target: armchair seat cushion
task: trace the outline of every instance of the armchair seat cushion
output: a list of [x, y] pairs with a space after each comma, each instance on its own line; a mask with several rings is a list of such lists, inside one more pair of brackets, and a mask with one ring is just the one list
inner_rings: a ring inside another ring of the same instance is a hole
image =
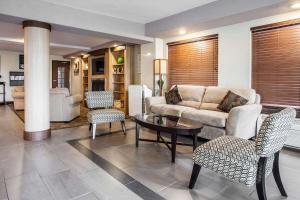
[[226, 124], [227, 116], [228, 118], [228, 113], [221, 112], [217, 111], [205, 110], [199, 110], [193, 109], [195, 110], [190, 110], [192, 111], [182, 113], [182, 117], [195, 120], [206, 125], [222, 128], [224, 128]]
[[[255, 149], [255, 142], [231, 136], [223, 136], [216, 139], [210, 141], [198, 147], [195, 151], [193, 155], [193, 159], [194, 163], [204, 167], [224, 176], [229, 179], [238, 182], [242, 183], [248, 186], [252, 186], [256, 180], [256, 175], [259, 156], [257, 156]], [[266, 176], [272, 171], [274, 156], [268, 158], [266, 169]]]
[[88, 121], [93, 124], [109, 122], [119, 121], [123, 121], [125, 120], [125, 116], [124, 112], [114, 109], [96, 109], [98, 110], [93, 110], [89, 112], [88, 113], [87, 118], [88, 116]]

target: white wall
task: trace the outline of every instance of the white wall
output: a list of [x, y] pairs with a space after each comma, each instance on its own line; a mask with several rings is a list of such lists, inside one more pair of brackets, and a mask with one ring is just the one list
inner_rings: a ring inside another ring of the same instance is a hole
[[165, 47], [164, 42], [162, 39], [156, 38], [155, 37], [154, 42], [141, 45], [141, 84], [144, 84], [148, 86], [148, 88], [153, 89], [153, 60], [156, 59], [165, 58]]
[[[251, 87], [251, 62], [252, 58], [251, 53], [251, 33], [250, 28], [252, 27], [278, 22], [298, 18], [300, 18], [300, 11], [293, 12], [269, 17], [237, 24], [204, 31], [183, 36], [165, 39], [165, 44], [169, 42], [203, 36], [214, 34], [219, 34], [219, 53], [218, 60], [219, 68], [218, 81], [220, 86], [229, 87], [243, 87], [247, 88]], [[165, 54], [167, 57], [167, 46], [165, 46]]]
[[[0, 80], [6, 82], [6, 101], [12, 101], [11, 93], [12, 87], [9, 86], [9, 72], [12, 71], [25, 71], [20, 69], [19, 68], [19, 55], [23, 53], [19, 52], [4, 51], [0, 50], [0, 61], [1, 59], [0, 68], [0, 73], [2, 76], [2, 78]], [[0, 100], [2, 103], [3, 99], [1, 94]], [[2, 85], [0, 89], [2, 93]]]
[[[24, 70], [19, 69], [19, 55], [24, 53], [23, 52], [19, 52], [9, 51], [0, 50], [0, 61], [1, 59], [0, 68], [0, 75], [1, 73], [2, 77], [0, 80], [6, 82], [6, 101], [13, 101], [12, 97], [11, 96], [11, 91], [14, 87], [9, 86], [9, 72], [12, 71], [20, 71], [24, 72]], [[52, 61], [55, 60], [64, 60], [69, 61], [68, 59], [64, 59], [62, 56], [50, 55], [50, 61], [49, 59], [50, 65], [50, 88], [52, 84], [52, 78], [51, 80], [52, 74]], [[72, 66], [70, 69], [70, 73], [73, 73]], [[2, 97], [1, 95], [0, 100], [2, 103]], [[72, 87], [72, 81], [69, 86]], [[0, 89], [2, 93], [2, 86]]]
[[[70, 82], [71, 82], [70, 86], [70, 90], [72, 94], [77, 94], [82, 95], [82, 66], [83, 62], [80, 58], [76, 58], [71, 60], [70, 73]], [[75, 62], [79, 62], [80, 64], [79, 72], [76, 76], [74, 73]]]

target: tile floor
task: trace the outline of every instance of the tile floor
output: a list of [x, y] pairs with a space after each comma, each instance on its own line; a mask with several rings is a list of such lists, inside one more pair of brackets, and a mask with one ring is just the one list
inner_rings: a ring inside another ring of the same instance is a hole
[[[121, 133], [116, 133], [99, 137], [94, 140], [87, 138], [90, 134], [87, 126], [53, 131], [50, 139], [40, 142], [30, 142], [22, 140], [23, 128], [23, 122], [6, 106], [0, 106], [0, 200], [6, 199], [15, 200], [23, 199], [28, 200], [68, 199], [85, 200], [120, 199], [142, 199], [135, 191], [149, 189], [161, 197], [167, 199], [178, 199], [182, 200], [189, 199], [218, 199], [231, 200], [240, 199], [253, 200], [257, 199], [255, 188], [248, 188], [228, 181], [224, 178], [204, 169], [202, 170], [194, 190], [188, 190], [187, 186], [190, 176], [192, 166], [191, 155], [192, 151], [190, 147], [179, 147], [175, 164], [170, 163], [170, 151], [162, 145], [141, 142], [139, 149], [135, 148], [134, 141], [135, 137], [134, 130], [128, 130], [126, 137]], [[300, 183], [300, 154], [287, 151], [282, 151], [280, 165], [283, 182], [289, 195], [288, 199], [293, 200], [299, 199], [300, 193], [299, 189]], [[96, 155], [117, 167], [119, 171], [128, 175], [134, 179], [129, 181], [127, 185], [113, 177], [110, 173], [93, 162], [85, 155], [66, 142], [72, 139]], [[270, 175], [267, 180], [267, 192], [270, 200], [281, 199], [279, 192], [276, 187], [273, 179]], [[100, 126], [97, 133], [106, 133], [108, 126]], [[146, 130], [141, 133], [147, 138], [155, 137]], [[119, 124], [113, 126], [113, 131], [120, 130]], [[127, 128], [135, 124], [128, 122]]]

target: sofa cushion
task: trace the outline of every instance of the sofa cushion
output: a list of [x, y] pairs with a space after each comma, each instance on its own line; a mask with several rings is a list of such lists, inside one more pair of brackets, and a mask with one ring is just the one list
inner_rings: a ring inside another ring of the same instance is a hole
[[201, 102], [203, 98], [203, 96], [205, 92], [206, 87], [202, 86], [184, 85], [178, 85], [178, 88], [182, 98], [182, 100], [187, 101], [192, 101]]
[[182, 98], [177, 86], [174, 86], [174, 87], [169, 90], [169, 91], [165, 93], [165, 96], [167, 104], [172, 104], [176, 105], [178, 103], [182, 101]]
[[192, 111], [182, 113], [182, 117], [195, 120], [196, 121], [198, 121], [206, 125], [208, 125], [223, 128], [225, 127], [227, 118], [228, 118], [228, 113], [221, 112], [208, 110], [190, 110]]
[[254, 104], [256, 99], [256, 93], [254, 89], [240, 88], [229, 88], [230, 91], [234, 92], [234, 93], [243, 97], [248, 100], [247, 104]]
[[208, 110], [219, 111], [221, 110], [217, 108], [219, 105], [220, 104], [213, 103], [202, 103], [200, 107], [200, 109]]
[[193, 101], [184, 101], [186, 100], [179, 102], [177, 105], [189, 107], [199, 109], [201, 104], [201, 102]]
[[220, 104], [220, 103], [224, 98], [226, 95], [228, 91], [228, 89], [220, 87], [213, 86], [209, 86], [208, 88], [207, 86], [203, 99], [203, 103], [211, 103]]
[[162, 112], [159, 114], [166, 115], [177, 116], [181, 116], [182, 113], [187, 111], [189, 112], [195, 110], [194, 108], [184, 106], [174, 105], [167, 105], [162, 108]]
[[248, 100], [230, 91], [229, 91], [220, 104], [219, 103], [218, 109], [219, 109], [225, 112], [230, 112], [231, 109], [235, 107], [245, 105], [248, 101]]
[[161, 114], [162, 111], [164, 106], [168, 105], [166, 104], [154, 104], [156, 105], [152, 105], [150, 108], [150, 111], [155, 114]]

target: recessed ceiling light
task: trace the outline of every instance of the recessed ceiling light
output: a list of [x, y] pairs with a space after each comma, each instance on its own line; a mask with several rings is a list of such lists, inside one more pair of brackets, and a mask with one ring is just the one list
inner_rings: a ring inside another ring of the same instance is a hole
[[149, 52], [144, 55], [146, 56], [151, 56], [151, 53]]
[[114, 43], [113, 47], [117, 47], [119, 45], [115, 44]]
[[290, 6], [292, 9], [299, 9], [300, 7], [300, 2], [296, 3], [295, 3]]
[[180, 29], [179, 32], [180, 35], [182, 35], [186, 34], [187, 31], [184, 29]]

